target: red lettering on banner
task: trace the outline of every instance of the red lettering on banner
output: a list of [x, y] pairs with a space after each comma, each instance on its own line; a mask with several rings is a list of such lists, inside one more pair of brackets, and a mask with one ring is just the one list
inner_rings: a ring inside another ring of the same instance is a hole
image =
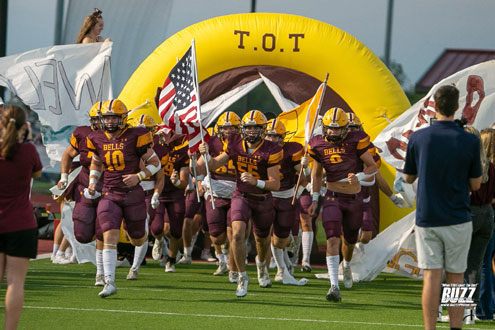
[[429, 123], [429, 119], [428, 121], [424, 116], [435, 117], [436, 113], [435, 111], [428, 109], [428, 107], [433, 107], [434, 109], [434, 102], [430, 102], [430, 97], [427, 97], [424, 102], [422, 108], [420, 108], [418, 115], [418, 122], [415, 127], [420, 127], [424, 125], [425, 124]]
[[[474, 75], [469, 75], [466, 86], [467, 93], [465, 106], [462, 112], [463, 117], [467, 119], [467, 124], [470, 125], [474, 122], [478, 111], [482, 102], [485, 97], [484, 84], [483, 80], [480, 76]], [[472, 104], [473, 100], [473, 96], [475, 92], [478, 94], [479, 99], [474, 106]]]

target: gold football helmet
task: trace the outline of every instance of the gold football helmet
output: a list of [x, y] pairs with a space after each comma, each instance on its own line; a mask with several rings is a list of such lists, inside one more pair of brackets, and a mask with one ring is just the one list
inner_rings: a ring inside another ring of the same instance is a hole
[[230, 111], [226, 111], [228, 112], [223, 113], [218, 119], [214, 129], [216, 135], [223, 139], [225, 137], [222, 131], [222, 128], [231, 127], [235, 127], [236, 131], [236, 133], [238, 132], [241, 121], [240, 117], [235, 113]]
[[[333, 107], [326, 112], [322, 120], [323, 136], [330, 142], [338, 142], [344, 139], [346, 135], [348, 130], [349, 120], [344, 110], [337, 107]], [[337, 135], [329, 134], [329, 129], [340, 129], [340, 133]]]
[[103, 103], [102, 101], [95, 103], [91, 108], [89, 112], [90, 124], [92, 130], [96, 130], [100, 129], [101, 117], [101, 111]]
[[[267, 124], [267, 120], [265, 116], [261, 111], [257, 110], [251, 110], [244, 115], [241, 122], [241, 135], [243, 139], [250, 143], [255, 143], [263, 139], [264, 137]], [[257, 131], [252, 129], [247, 129], [252, 127], [256, 127], [260, 128]]]
[[143, 114], [138, 117], [134, 118], [134, 119], [131, 124], [131, 126], [138, 127], [142, 127], [146, 128], [151, 131], [154, 135], [157, 129], [157, 126], [155, 122], [152, 117], [146, 114]]
[[282, 122], [276, 118], [272, 119], [271, 118], [268, 122], [266, 131], [266, 135], [278, 135], [283, 141], [284, 137], [285, 139], [286, 129]]
[[124, 129], [127, 124], [127, 116], [128, 112], [126, 107], [124, 103], [117, 99], [113, 99], [103, 103], [101, 111], [102, 119], [103, 121], [105, 116], [115, 116], [119, 117], [118, 125], [114, 126], [115, 125], [106, 125], [103, 123], [103, 128], [109, 132], [114, 132], [120, 129]]
[[359, 118], [352, 112], [348, 112], [347, 115], [349, 122], [348, 127], [355, 130], [361, 130], [362, 126], [362, 124]]

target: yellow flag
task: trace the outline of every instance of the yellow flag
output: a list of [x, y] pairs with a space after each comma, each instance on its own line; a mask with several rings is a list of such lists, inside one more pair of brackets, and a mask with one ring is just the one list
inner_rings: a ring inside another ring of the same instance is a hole
[[314, 119], [317, 114], [318, 107], [325, 85], [322, 83], [314, 96], [297, 107], [291, 110], [282, 113], [278, 116], [279, 120], [283, 123], [286, 129], [286, 135], [285, 142], [297, 142], [305, 146], [309, 140]]

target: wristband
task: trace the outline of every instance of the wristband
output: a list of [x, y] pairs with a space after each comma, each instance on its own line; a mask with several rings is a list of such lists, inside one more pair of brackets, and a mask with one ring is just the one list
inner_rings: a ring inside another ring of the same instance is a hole
[[89, 184], [96, 184], [98, 183], [98, 179], [93, 177], [90, 177], [89, 182]]
[[101, 176], [101, 172], [96, 170], [90, 170], [89, 176], [91, 176], [89, 177], [93, 176], [99, 179]]
[[61, 173], [61, 176], [60, 181], [67, 182], [68, 180], [68, 173]]
[[265, 189], [266, 183], [264, 180], [257, 180], [256, 187], [260, 189]]
[[303, 167], [303, 174], [306, 176], [310, 176], [311, 174], [311, 169], [308, 167]]
[[313, 192], [312, 195], [312, 201], [314, 202], [318, 202], [320, 194], [319, 192]]
[[146, 178], [146, 173], [143, 171], [139, 171], [141, 172], [137, 173], [137, 176], [140, 182], [141, 181], [145, 178]]
[[179, 187], [181, 183], [181, 180], [180, 179], [178, 180], [174, 183], [172, 184], [176, 187]]

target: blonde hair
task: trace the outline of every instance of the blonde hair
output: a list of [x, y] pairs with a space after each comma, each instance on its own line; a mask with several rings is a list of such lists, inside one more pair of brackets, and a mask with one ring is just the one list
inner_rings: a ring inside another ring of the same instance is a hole
[[481, 134], [480, 133], [475, 127], [466, 125], [464, 128], [464, 130], [476, 136], [480, 142], [480, 157], [482, 168], [482, 183], [486, 183], [489, 179], [489, 172], [488, 174], [490, 160], [487, 156], [483, 142], [481, 138]]
[[15, 106], [9, 106], [1, 113], [0, 120], [4, 128], [2, 134], [2, 141], [0, 150], [1, 154], [0, 156], [8, 160], [12, 159], [17, 149], [18, 138], [18, 131], [22, 128], [26, 121], [26, 115], [23, 109], [19, 107]]
[[95, 8], [93, 12], [86, 17], [80, 30], [76, 40], [76, 43], [82, 43], [82, 42], [85, 37], [98, 22], [98, 19], [102, 18], [102, 11], [96, 8]]
[[495, 164], [495, 129], [493, 128], [486, 128], [488, 129], [483, 129], [481, 132], [481, 140], [484, 147], [484, 150], [488, 159], [494, 164]]

